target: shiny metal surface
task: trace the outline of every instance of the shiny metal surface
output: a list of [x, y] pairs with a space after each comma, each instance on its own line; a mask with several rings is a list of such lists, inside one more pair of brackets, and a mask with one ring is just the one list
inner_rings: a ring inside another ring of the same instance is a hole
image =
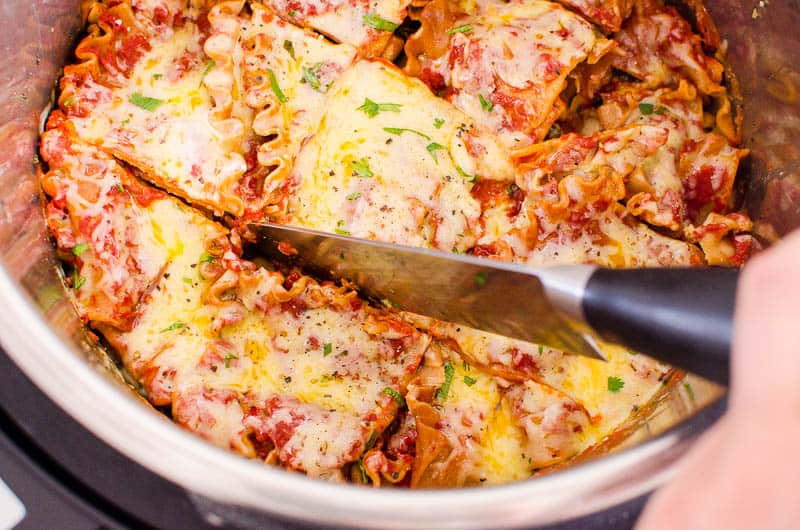
[[[549, 273], [514, 264], [360, 239], [299, 228], [269, 224], [251, 224], [251, 228], [260, 236], [260, 248], [265, 255], [281, 261], [295, 261], [301, 265], [316, 268], [321, 274], [352, 281], [361, 293], [372, 299], [403, 310], [456, 323], [518, 339], [605, 360], [604, 355], [596, 346], [588, 328], [563, 315], [560, 306], [555, 306], [546, 294], [548, 287], [571, 312], [580, 307], [584, 287], [593, 267], [579, 266], [558, 267]], [[286, 243], [296, 252], [295, 256], [287, 255]]]
[[[491, 488], [435, 491], [376, 491], [362, 487], [324, 483], [251, 462], [215, 448], [182, 431], [132, 393], [106, 357], [86, 340], [84, 330], [62, 293], [53, 248], [44, 231], [33, 164], [39, 122], [61, 65], [68, 56], [79, 26], [79, 0], [5, 0], [0, 3], [0, 141], [0, 330], [0, 343], [19, 366], [50, 397], [96, 435], [142, 465], [192, 491], [200, 508], [221, 525], [238, 521], [253, 527], [268, 526], [272, 513], [303, 520], [350, 526], [397, 528], [440, 528], [517, 527], [546, 524], [609, 508], [655, 488], [671, 476], [680, 457], [691, 445], [692, 440], [722, 413], [722, 403], [703, 409], [721, 395], [717, 388], [694, 381], [693, 397], [677, 390], [614, 453], [568, 469], [523, 482]], [[761, 244], [765, 246], [800, 224], [800, 75], [795, 68], [800, 61], [800, 7], [796, 1], [760, 3], [741, 0], [708, 0], [708, 4], [723, 37], [728, 39], [728, 57], [740, 80], [745, 101], [745, 144], [753, 150], [749, 162], [743, 169], [751, 174], [742, 189]]]

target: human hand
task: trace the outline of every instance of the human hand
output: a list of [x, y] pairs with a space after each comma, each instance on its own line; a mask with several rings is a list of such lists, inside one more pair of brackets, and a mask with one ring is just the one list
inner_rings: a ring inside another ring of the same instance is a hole
[[723, 418], [703, 436], [681, 464], [676, 478], [653, 496], [637, 525], [637, 530], [690, 529], [800, 529], [800, 231], [796, 231], [770, 250], [753, 258], [743, 270], [738, 289], [734, 327], [729, 410]]

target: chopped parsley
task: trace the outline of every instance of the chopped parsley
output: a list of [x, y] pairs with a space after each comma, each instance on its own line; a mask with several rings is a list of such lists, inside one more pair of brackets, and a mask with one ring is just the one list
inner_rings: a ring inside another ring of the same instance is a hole
[[122, 183], [117, 183], [117, 189], [122, 193], [124, 193], [126, 191]]
[[332, 352], [332, 344], [330, 343], [324, 343], [323, 348], [323, 356], [327, 356], [331, 354]]
[[32, 160], [33, 164], [38, 164], [40, 163], [40, 159], [38, 155], [39, 154], [34, 154]]
[[475, 278], [475, 282], [477, 285], [482, 287], [486, 285], [488, 281], [488, 275], [485, 271], [481, 271], [476, 274]]
[[202, 87], [203, 82], [206, 76], [210, 70], [216, 66], [215, 60], [211, 58], [211, 60], [206, 66], [202, 73], [199, 84], [198, 83], [198, 88]]
[[352, 200], [356, 200], [361, 197], [361, 193], [359, 192], [354, 192], [346, 197], [346, 199], [352, 201]]
[[158, 80], [162, 78], [163, 76], [164, 75], [160, 73], [156, 73], [152, 75], [152, 79], [154, 80]]
[[130, 118], [127, 118], [121, 122], [124, 126], [125, 125], [129, 123], [130, 123]]
[[486, 100], [482, 94], [478, 95], [481, 106], [484, 111], [490, 112], [492, 111], [494, 107], [494, 103], [491, 102]]
[[230, 361], [233, 360], [237, 360], [240, 358], [239, 357], [233, 354], [226, 354], [224, 357], [224, 363], [226, 368], [230, 368]]
[[286, 103], [288, 99], [282, 91], [279, 85], [275, 74], [272, 69], [267, 69], [267, 74], [269, 78], [271, 88], [276, 97], [280, 103]]
[[395, 390], [389, 387], [385, 387], [382, 392], [386, 395], [392, 397], [396, 402], [401, 407], [405, 405], [405, 400], [401, 394]]
[[658, 115], [660, 115], [664, 114], [668, 112], [668, 110], [667, 108], [662, 106], [659, 106], [655, 108], [654, 113]]
[[615, 393], [619, 392], [623, 388], [625, 384], [623, 380], [617, 377], [609, 376], [607, 380], [607, 387], [609, 392]]
[[370, 168], [368, 159], [365, 157], [360, 158], [362, 159], [357, 160], [353, 160], [348, 164], [349, 168], [353, 171], [353, 175], [362, 178], [370, 178], [374, 176], [374, 174]]
[[73, 270], [73, 286], [72, 284], [73, 290], [77, 290], [81, 288], [85, 283], [86, 282], [86, 278], [81, 276], [80, 278], [78, 275], [77, 268]]
[[452, 365], [449, 360], [444, 363], [445, 380], [441, 387], [438, 388], [435, 393], [435, 398], [440, 401], [445, 401], [449, 393], [450, 388], [454, 375], [454, 369]]
[[519, 189], [515, 183], [512, 183], [507, 187], [506, 192], [508, 197], [513, 197], [518, 189]]
[[194, 283], [194, 281], [189, 277], [183, 277], [182, 280], [185, 283], [190, 285]]
[[399, 25], [388, 20], [382, 18], [378, 16], [374, 13], [369, 13], [362, 17], [363, 24], [377, 30], [382, 31], [392, 32], [396, 30]]
[[180, 329], [186, 326], [185, 322], [179, 321], [175, 321], [165, 328], [160, 331], [162, 333], [175, 330]]
[[407, 132], [415, 134], [424, 138], [427, 140], [431, 140], [429, 136], [419, 131], [413, 129], [405, 128], [384, 127], [383, 130], [386, 132], [400, 136], [403, 132]]
[[164, 100], [159, 99], [145, 96], [138, 92], [134, 92], [129, 98], [129, 102], [147, 111], [152, 112], [162, 104], [164, 103]]
[[426, 146], [426, 150], [430, 153], [436, 163], [438, 164], [438, 158], [436, 152], [438, 150], [447, 149], [443, 145], [435, 142], [431, 142]]
[[538, 344], [538, 354], [541, 355], [543, 354], [544, 350], [544, 346], [540, 344], [539, 346]]
[[203, 253], [202, 253], [199, 259], [199, 263], [201, 264], [206, 263], [210, 263], [214, 261], [215, 260], [214, 256], [211, 255], [205, 252]]
[[473, 386], [476, 382], [477, 384], [477, 379], [475, 379], [469, 376], [465, 375], [463, 378], [464, 383], [468, 386]]
[[80, 257], [84, 252], [90, 248], [90, 245], [86, 243], [80, 243], [75, 245], [72, 249], [72, 254], [78, 257]]
[[302, 67], [303, 74], [301, 82], [307, 82], [311, 87], [313, 89], [324, 93], [326, 90], [320, 90], [321, 86], [317, 73], [322, 65], [322, 63], [316, 63], [310, 68]]
[[403, 105], [394, 103], [377, 103], [368, 98], [365, 98], [364, 103], [356, 109], [364, 112], [368, 117], [372, 118], [376, 116], [381, 112], [399, 112]]
[[72, 105], [74, 102], [74, 96], [71, 96], [64, 101], [63, 105], [64, 107], [68, 107]]
[[459, 33], [468, 33], [473, 30], [473, 26], [469, 24], [464, 24], [447, 30], [445, 34], [451, 35]]
[[688, 382], [683, 385], [686, 392], [689, 398], [691, 404], [694, 405], [696, 404], [695, 395], [693, 389], [693, 388], [690, 383], [689, 384]]
[[288, 40], [284, 40], [283, 43], [283, 48], [288, 52], [292, 59], [295, 59], [295, 50], [292, 41]]
[[292, 18], [295, 18], [297, 14], [297, 11], [295, 10], [291, 10], [288, 12], [288, 16]]
[[478, 182], [479, 178], [477, 175], [471, 175], [465, 172], [460, 166], [456, 165], [456, 169], [458, 172], [467, 182], [474, 183]]
[[654, 105], [650, 103], [639, 103], [638, 107], [641, 114], [644, 115], [649, 115], [653, 113], [654, 109]]
[[434, 126], [436, 129], [440, 129], [445, 122], [445, 120], [440, 118], [435, 118], [434, 121]]
[[337, 229], [336, 227], [334, 231], [338, 234], [341, 235], [349, 236], [350, 232], [341, 228], [345, 224], [344, 220], [339, 220], [337, 223]]

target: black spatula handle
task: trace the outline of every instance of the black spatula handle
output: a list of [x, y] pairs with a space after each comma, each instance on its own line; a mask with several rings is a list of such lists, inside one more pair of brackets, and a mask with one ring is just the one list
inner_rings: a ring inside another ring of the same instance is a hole
[[712, 267], [699, 269], [645, 269], [629, 270], [597, 269], [588, 280], [582, 305], [585, 319], [600, 335], [628, 347], [722, 384], [728, 383], [733, 316], [738, 270]]

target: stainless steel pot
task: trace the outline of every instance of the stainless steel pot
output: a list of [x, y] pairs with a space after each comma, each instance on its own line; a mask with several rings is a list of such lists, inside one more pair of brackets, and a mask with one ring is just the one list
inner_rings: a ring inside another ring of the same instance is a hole
[[[655, 415], [609, 455], [528, 481], [498, 487], [431, 491], [381, 490], [316, 481], [244, 459], [213, 447], [178, 428], [132, 393], [105, 353], [92, 346], [62, 291], [53, 250], [44, 227], [35, 175], [36, 139], [55, 81], [79, 30], [79, 0], [4, 0], [0, 5], [0, 147], [0, 343], [20, 368], [53, 400], [98, 437], [147, 468], [185, 488], [209, 520], [222, 525], [230, 522], [258, 526], [276, 514], [291, 519], [352, 527], [421, 528], [515, 527], [548, 524], [603, 510], [642, 495], [670, 479], [676, 463], [696, 438], [724, 410], [713, 387], [695, 390], [696, 407], [689, 406], [677, 395], [661, 404]], [[800, 11], [797, 0], [708, 0], [708, 6], [728, 46], [728, 58], [741, 83], [745, 114], [744, 137], [753, 154], [743, 169], [747, 178], [742, 190], [762, 247], [767, 245], [800, 223], [800, 74], [794, 70], [800, 56]]]

